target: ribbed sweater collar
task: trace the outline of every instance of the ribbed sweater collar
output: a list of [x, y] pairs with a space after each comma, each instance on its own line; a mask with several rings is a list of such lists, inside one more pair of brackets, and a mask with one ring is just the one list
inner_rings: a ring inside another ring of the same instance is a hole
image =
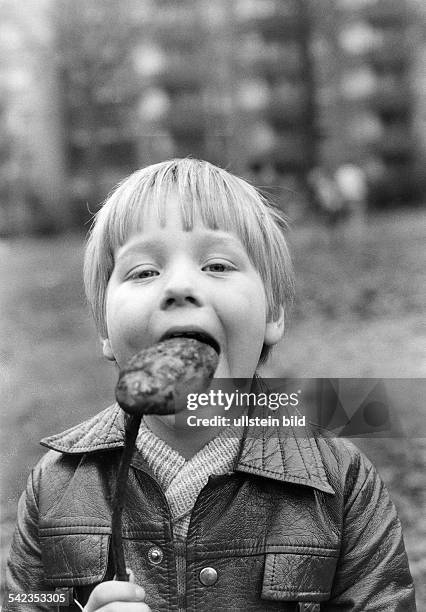
[[144, 421], [142, 421], [136, 444], [139, 452], [163, 490], [170, 507], [172, 519], [175, 524], [185, 517], [190, 515], [198, 495], [207, 483], [209, 477], [214, 474], [219, 475], [224, 474], [233, 470], [238, 456], [240, 445], [240, 440], [234, 431], [228, 430], [223, 431], [201, 449], [188, 461], [152, 432]]

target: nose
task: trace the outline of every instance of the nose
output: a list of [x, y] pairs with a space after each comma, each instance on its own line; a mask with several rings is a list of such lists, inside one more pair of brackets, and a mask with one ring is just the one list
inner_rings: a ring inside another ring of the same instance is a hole
[[165, 285], [164, 294], [161, 301], [161, 310], [167, 310], [179, 307], [198, 307], [202, 306], [202, 300], [198, 289], [197, 289], [195, 280], [189, 277], [189, 270], [171, 275], [169, 282]]

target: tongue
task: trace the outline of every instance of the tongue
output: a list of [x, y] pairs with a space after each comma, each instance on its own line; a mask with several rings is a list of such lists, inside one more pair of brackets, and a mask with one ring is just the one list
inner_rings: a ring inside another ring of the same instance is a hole
[[211, 346], [194, 338], [184, 337], [177, 337], [168, 339], [141, 351], [131, 358], [125, 367], [121, 370], [116, 388], [116, 400], [125, 412], [133, 415], [156, 414], [162, 415], [176, 413], [185, 407], [188, 393], [200, 393], [208, 389], [218, 364], [218, 354]]

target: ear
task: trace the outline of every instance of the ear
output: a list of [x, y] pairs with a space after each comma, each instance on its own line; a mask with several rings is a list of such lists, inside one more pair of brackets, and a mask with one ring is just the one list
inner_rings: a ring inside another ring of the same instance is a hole
[[110, 361], [115, 361], [115, 357], [109, 340], [107, 337], [106, 339], [102, 339], [102, 348], [103, 354], [106, 359]]
[[279, 342], [283, 336], [284, 332], [284, 307], [280, 306], [278, 317], [273, 320], [269, 320], [266, 324], [265, 333], [264, 344], [270, 346], [274, 345]]

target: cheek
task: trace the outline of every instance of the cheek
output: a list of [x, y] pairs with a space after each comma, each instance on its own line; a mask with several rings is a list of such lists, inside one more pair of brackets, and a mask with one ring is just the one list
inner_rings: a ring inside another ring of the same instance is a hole
[[266, 322], [266, 297], [262, 282], [253, 282], [246, 287], [244, 292], [241, 293], [241, 299], [238, 308], [244, 311], [249, 320], [264, 323]]
[[244, 288], [232, 296], [227, 295], [226, 308], [224, 315], [232, 340], [240, 347], [245, 346], [254, 348], [260, 342], [263, 346], [263, 342], [266, 326], [266, 297], [262, 286], [257, 283], [253, 283]]
[[232, 310], [232, 317], [230, 312], [227, 312], [230, 316], [226, 323], [227, 346], [226, 357], [228, 371], [227, 375], [236, 378], [248, 379], [252, 378], [258, 365], [264, 341], [266, 324], [265, 319], [264, 306], [262, 300], [258, 299], [242, 303]]
[[147, 319], [145, 310], [141, 304], [131, 296], [127, 295], [125, 291], [116, 290], [107, 296], [106, 309], [106, 320], [109, 338], [112, 344], [117, 347], [125, 345], [137, 348], [140, 346], [141, 340], [145, 335], [145, 327]]

